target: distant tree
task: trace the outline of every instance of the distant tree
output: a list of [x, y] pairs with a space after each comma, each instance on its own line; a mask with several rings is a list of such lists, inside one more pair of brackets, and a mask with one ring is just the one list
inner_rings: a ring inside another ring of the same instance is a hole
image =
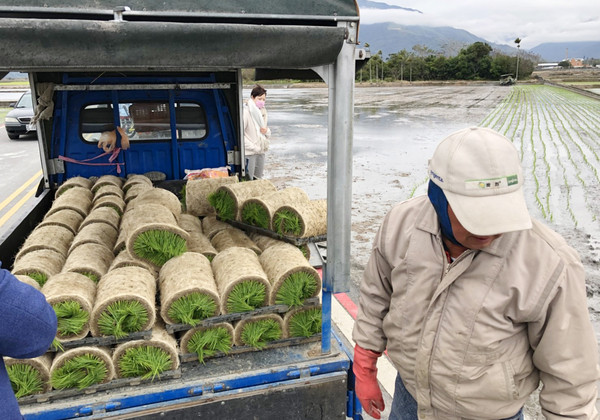
[[571, 68], [571, 64], [570, 61], [566, 60], [564, 60], [560, 62], [559, 61], [558, 65], [563, 68]]

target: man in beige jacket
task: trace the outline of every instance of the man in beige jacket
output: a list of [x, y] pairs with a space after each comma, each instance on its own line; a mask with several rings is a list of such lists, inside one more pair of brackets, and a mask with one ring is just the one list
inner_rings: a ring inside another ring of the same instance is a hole
[[387, 214], [376, 237], [360, 290], [359, 311], [353, 334], [356, 343], [353, 367], [356, 393], [366, 412], [378, 419], [384, 406], [377, 380], [376, 360], [385, 349], [398, 372], [390, 419], [523, 419], [522, 408], [529, 396], [541, 383], [540, 404], [546, 418], [596, 419], [597, 382], [599, 378], [597, 343], [588, 315], [584, 270], [578, 255], [560, 236], [541, 223], [530, 218], [523, 195], [523, 176], [518, 153], [510, 141], [493, 130], [473, 127], [453, 133], [439, 144], [430, 162], [428, 195], [398, 204]]

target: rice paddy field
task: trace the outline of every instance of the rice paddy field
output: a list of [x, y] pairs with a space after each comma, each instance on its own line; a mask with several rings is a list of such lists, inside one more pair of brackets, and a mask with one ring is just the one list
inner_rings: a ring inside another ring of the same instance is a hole
[[[537, 84], [519, 84], [512, 86], [487, 84], [386, 87], [356, 87], [354, 118], [351, 270], [352, 284], [348, 293], [354, 301], [358, 302], [358, 288], [374, 237], [384, 216], [393, 204], [426, 192], [427, 162], [439, 141], [454, 131], [471, 126], [483, 126], [491, 128], [511, 139], [520, 153], [525, 177], [525, 193], [531, 216], [542, 221], [561, 234], [579, 253], [586, 269], [589, 311], [597, 332], [600, 337], [600, 130], [600, 100], [581, 95], [559, 87]], [[327, 140], [327, 89], [269, 89], [267, 103], [269, 122], [273, 135], [264, 174], [280, 186], [297, 186], [305, 189], [311, 198], [326, 198]], [[534, 397], [526, 409], [526, 418], [542, 418]]]

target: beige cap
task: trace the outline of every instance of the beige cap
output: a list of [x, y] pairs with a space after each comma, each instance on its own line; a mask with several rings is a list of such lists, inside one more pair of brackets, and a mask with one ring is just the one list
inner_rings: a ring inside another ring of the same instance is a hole
[[523, 176], [520, 159], [517, 151], [510, 140], [490, 128], [472, 127], [455, 132], [443, 140], [437, 147], [429, 163], [429, 178], [442, 189], [455, 215], [464, 228], [473, 234], [484, 236], [526, 229], [530, 229], [532, 225], [523, 194]]

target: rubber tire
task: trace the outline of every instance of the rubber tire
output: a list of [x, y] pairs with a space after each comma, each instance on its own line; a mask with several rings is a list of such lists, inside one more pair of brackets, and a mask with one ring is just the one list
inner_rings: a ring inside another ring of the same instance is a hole
[[20, 135], [19, 134], [11, 133], [7, 132], [7, 134], [9, 138], [9, 139], [14, 140], [15, 140], [19, 139]]

